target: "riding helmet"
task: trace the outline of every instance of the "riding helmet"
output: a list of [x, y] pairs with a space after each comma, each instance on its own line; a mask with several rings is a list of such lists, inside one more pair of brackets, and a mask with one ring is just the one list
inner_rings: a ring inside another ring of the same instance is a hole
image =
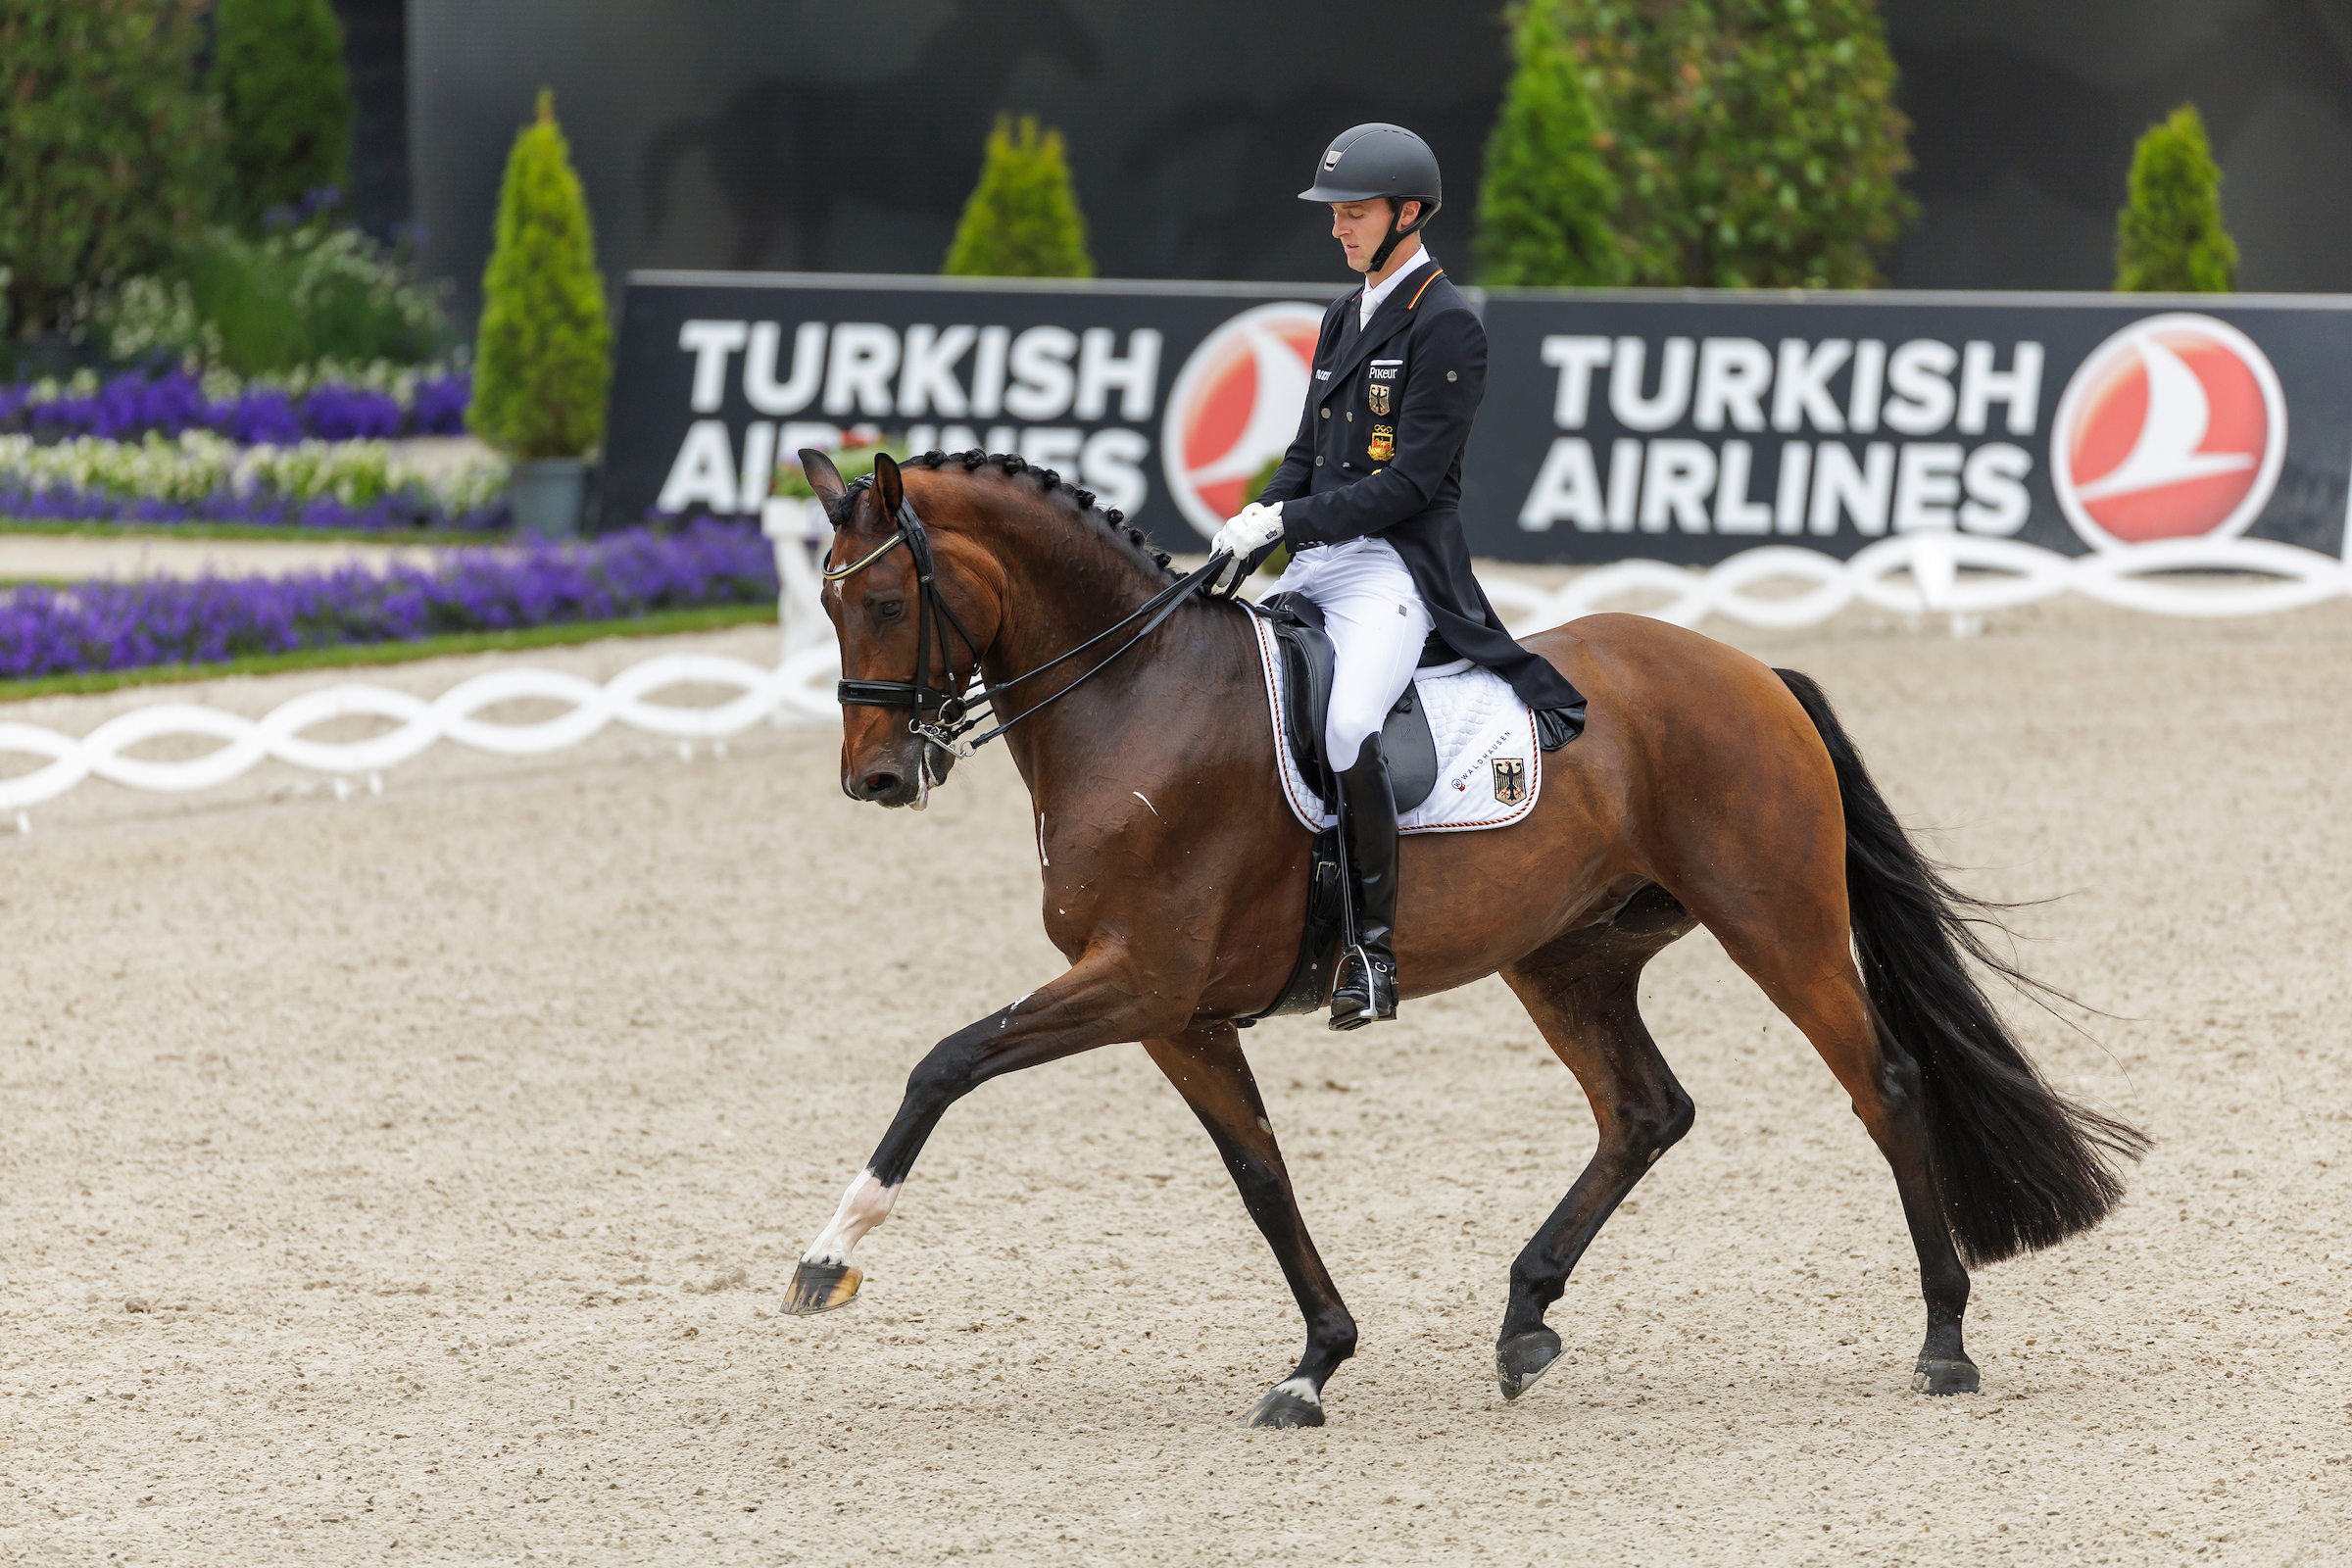
[[1408, 199], [1422, 202], [1422, 209], [1412, 225], [1399, 227], [1393, 217], [1389, 236], [1373, 257], [1373, 270], [1377, 271], [1400, 238], [1426, 225], [1442, 204], [1442, 180], [1438, 161], [1426, 142], [1410, 130], [1388, 122], [1369, 122], [1348, 128], [1333, 140], [1320, 160], [1314, 184], [1299, 194], [1299, 200], [1315, 203], [1352, 202], [1387, 198], [1396, 205]]

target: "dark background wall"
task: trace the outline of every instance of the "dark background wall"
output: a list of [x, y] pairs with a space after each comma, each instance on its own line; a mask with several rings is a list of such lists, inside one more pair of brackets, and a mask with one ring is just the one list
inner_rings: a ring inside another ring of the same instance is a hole
[[[1268, 4], [1263, 0], [860, 0], [857, 5], [801, 0], [406, 0], [406, 159], [368, 146], [384, 128], [363, 84], [362, 192], [407, 188], [429, 270], [455, 279], [467, 309], [478, 286], [505, 151], [542, 83], [552, 86], [597, 219], [601, 262], [612, 279], [637, 267], [934, 272], [976, 172], [983, 134], [999, 111], [1033, 111], [1063, 130], [1103, 276], [1313, 280], [1336, 270], [1318, 220], [1292, 199], [1331, 132], [1362, 119], [1392, 119], [1421, 129], [1441, 155], [1454, 202], [1432, 244], [1463, 264], [1481, 156], [1507, 67], [1497, 5], [1394, 0]], [[2352, 279], [2352, 0], [1881, 0], [1903, 77], [1923, 217], [1890, 257], [1889, 282], [1910, 287], [2103, 289], [2112, 282], [2113, 224], [2134, 137], [2180, 101], [2197, 101], [2226, 172], [2225, 213], [2244, 254], [2240, 286], [2255, 291], [2338, 291]], [[341, 0], [355, 47], [384, 38], [395, 0]], [[355, 58], [356, 83], [390, 79]]]

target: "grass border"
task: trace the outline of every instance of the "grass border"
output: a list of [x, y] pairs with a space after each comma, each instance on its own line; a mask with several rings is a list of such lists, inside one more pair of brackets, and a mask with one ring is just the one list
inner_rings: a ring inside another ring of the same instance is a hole
[[214, 521], [171, 523], [89, 520], [41, 520], [0, 516], [0, 536], [15, 534], [57, 537], [85, 536], [102, 538], [179, 539], [224, 541], [304, 542], [404, 546], [504, 545], [520, 541], [513, 530], [484, 531], [440, 529], [395, 530], [314, 528], [299, 524], [245, 524]]
[[639, 638], [722, 629], [739, 625], [777, 621], [777, 608], [773, 601], [664, 612], [631, 619], [566, 623], [514, 630], [452, 634], [416, 641], [335, 646], [242, 658], [215, 664], [178, 664], [0, 681], [0, 704], [51, 696], [99, 694], [131, 687], [313, 669], [397, 664], [440, 657], [572, 645], [610, 638]]

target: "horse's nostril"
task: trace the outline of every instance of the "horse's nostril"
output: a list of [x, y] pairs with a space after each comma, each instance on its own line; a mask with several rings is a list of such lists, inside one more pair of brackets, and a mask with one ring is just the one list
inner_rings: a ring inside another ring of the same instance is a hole
[[900, 775], [889, 771], [877, 771], [866, 774], [863, 780], [864, 793], [868, 799], [876, 800], [884, 798], [897, 790], [901, 783]]

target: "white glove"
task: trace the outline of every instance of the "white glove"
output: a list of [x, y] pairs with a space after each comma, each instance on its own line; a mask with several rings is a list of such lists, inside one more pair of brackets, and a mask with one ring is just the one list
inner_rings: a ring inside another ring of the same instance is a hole
[[1221, 528], [1211, 542], [1212, 554], [1231, 554], [1232, 563], [1210, 582], [1210, 591], [1230, 596], [1237, 591], [1249, 568], [1250, 557], [1282, 537], [1281, 503], [1265, 506], [1252, 502]]

